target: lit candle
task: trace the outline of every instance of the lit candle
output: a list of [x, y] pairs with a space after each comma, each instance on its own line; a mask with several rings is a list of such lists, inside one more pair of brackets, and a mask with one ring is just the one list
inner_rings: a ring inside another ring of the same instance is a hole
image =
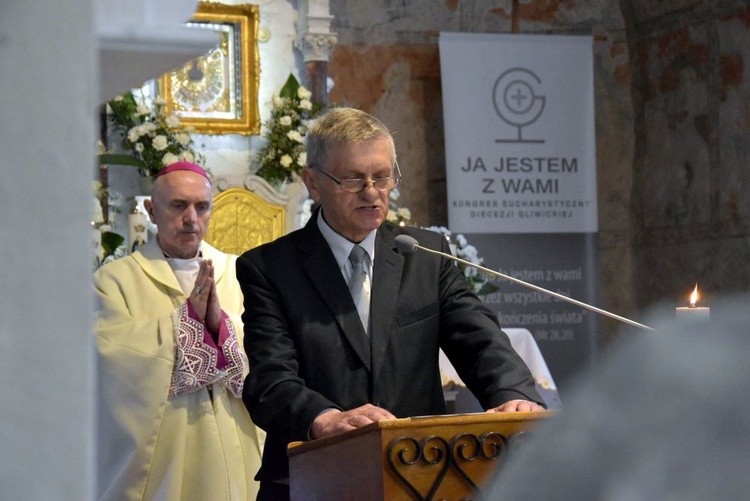
[[698, 307], [696, 304], [699, 296], [698, 293], [698, 286], [697, 283], [690, 297], [690, 305], [687, 307], [676, 307], [676, 317], [678, 321], [695, 322], [707, 322], [710, 318], [710, 307]]

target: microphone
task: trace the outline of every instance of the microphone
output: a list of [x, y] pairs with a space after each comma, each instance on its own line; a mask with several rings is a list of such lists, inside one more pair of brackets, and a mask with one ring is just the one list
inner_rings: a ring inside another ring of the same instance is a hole
[[403, 252], [410, 253], [419, 249], [448, 258], [480, 270], [489, 275], [496, 276], [544, 293], [579, 306], [639, 328], [647, 330], [655, 330], [647, 326], [626, 318], [560, 294], [521, 280], [487, 268], [482, 266], [459, 258], [450, 254], [420, 246], [415, 238], [405, 234], [396, 236], [395, 241], [396, 247]]

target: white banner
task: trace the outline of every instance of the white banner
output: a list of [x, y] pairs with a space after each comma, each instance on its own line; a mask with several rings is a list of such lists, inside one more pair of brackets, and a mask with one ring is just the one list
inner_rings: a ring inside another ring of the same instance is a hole
[[439, 41], [442, 78], [449, 217], [449, 227], [454, 232], [477, 233], [592, 233], [598, 230], [597, 214], [592, 39], [588, 36], [568, 36], [441, 33]]

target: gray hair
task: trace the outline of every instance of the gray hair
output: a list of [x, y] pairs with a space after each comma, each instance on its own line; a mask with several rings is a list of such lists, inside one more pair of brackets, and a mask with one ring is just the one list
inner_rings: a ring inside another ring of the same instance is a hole
[[361, 142], [373, 139], [383, 138], [387, 139], [391, 153], [391, 161], [394, 166], [396, 162], [396, 155], [394, 142], [390, 131], [380, 120], [365, 112], [357, 109], [346, 107], [337, 107], [329, 110], [319, 117], [306, 135], [307, 167], [316, 166], [320, 168], [325, 166], [331, 149], [336, 146]]

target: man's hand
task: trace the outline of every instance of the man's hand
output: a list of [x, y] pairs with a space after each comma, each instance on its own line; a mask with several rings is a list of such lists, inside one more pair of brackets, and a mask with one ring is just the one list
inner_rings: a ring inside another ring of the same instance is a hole
[[388, 411], [380, 407], [375, 406], [371, 404], [367, 404], [357, 408], [343, 412], [336, 409], [325, 412], [316, 417], [312, 425], [310, 432], [311, 438], [315, 439], [338, 434], [354, 429], [363, 427], [374, 422], [391, 419], [396, 419], [396, 417]]
[[511, 400], [486, 411], [488, 413], [511, 412], [541, 411], [545, 410], [542, 406], [534, 402], [526, 400]]
[[217, 335], [220, 329], [221, 315], [221, 310], [215, 285], [214, 278], [214, 268], [211, 260], [205, 260], [200, 263], [199, 271], [193, 289], [189, 298], [192, 305], [201, 320], [206, 326], [210, 333]]

